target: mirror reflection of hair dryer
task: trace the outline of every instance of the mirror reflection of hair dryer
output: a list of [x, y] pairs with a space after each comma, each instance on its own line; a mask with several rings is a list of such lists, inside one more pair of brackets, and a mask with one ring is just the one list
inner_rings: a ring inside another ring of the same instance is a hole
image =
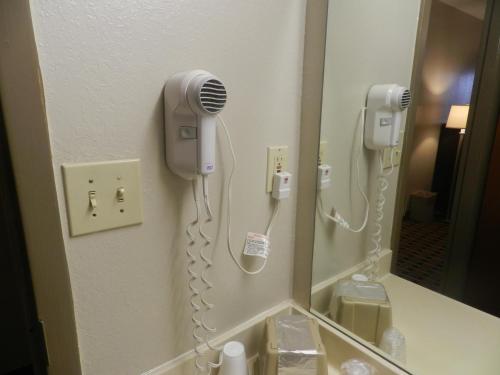
[[364, 139], [366, 147], [371, 150], [380, 150], [387, 147], [394, 147], [399, 144], [402, 118], [402, 112], [409, 107], [411, 100], [411, 95], [409, 90], [405, 87], [394, 84], [381, 84], [372, 86], [368, 93], [366, 101], [366, 119], [364, 129], [365, 137]]
[[[406, 88], [396, 84], [376, 84], [369, 89], [366, 99], [366, 107], [362, 107], [360, 111], [357, 131], [359, 135], [359, 140], [355, 163], [357, 187], [365, 203], [365, 212], [363, 222], [357, 227], [353, 227], [353, 224], [346, 219], [333, 207], [329, 213], [325, 210], [322, 191], [331, 188], [332, 167], [323, 160], [317, 170], [318, 210], [323, 217], [335, 223], [340, 227], [353, 233], [361, 233], [367, 228], [371, 205], [374, 210], [373, 229], [371, 236], [373, 247], [368, 253], [367, 264], [364, 272], [371, 281], [377, 278], [382, 238], [382, 223], [384, 215], [385, 197], [384, 193], [390, 186], [387, 177], [391, 175], [394, 169], [393, 157], [395, 147], [399, 145], [402, 119], [402, 112], [409, 107], [411, 100], [411, 92]], [[371, 204], [365, 191], [362, 186], [360, 172], [360, 160], [365, 147], [369, 150], [376, 151], [379, 167], [377, 179], [377, 195], [376, 202]], [[384, 171], [383, 154], [384, 148], [391, 148], [391, 167], [388, 173]]]

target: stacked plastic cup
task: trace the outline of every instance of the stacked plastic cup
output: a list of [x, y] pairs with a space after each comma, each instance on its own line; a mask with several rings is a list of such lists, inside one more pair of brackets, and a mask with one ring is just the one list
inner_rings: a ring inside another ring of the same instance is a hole
[[405, 336], [397, 329], [392, 327], [385, 330], [382, 337], [379, 348], [388, 354], [394, 359], [402, 364], [406, 363], [406, 343]]
[[371, 365], [358, 359], [352, 359], [345, 362], [341, 364], [341, 370], [340, 375], [375, 375], [376, 371]]

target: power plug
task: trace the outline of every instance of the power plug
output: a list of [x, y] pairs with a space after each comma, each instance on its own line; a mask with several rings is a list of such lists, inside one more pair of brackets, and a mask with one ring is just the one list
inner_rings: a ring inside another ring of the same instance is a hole
[[280, 172], [273, 175], [272, 197], [277, 200], [285, 199], [289, 197], [291, 189], [291, 179], [292, 175], [288, 172]]
[[329, 188], [331, 185], [331, 166], [326, 164], [322, 164], [318, 166], [317, 183], [317, 185], [319, 190], [323, 190]]

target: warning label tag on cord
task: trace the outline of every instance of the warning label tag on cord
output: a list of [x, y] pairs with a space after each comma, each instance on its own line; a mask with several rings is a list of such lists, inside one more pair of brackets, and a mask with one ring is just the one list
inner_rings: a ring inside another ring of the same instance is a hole
[[265, 259], [268, 257], [270, 249], [270, 241], [268, 236], [262, 234], [249, 232], [247, 234], [244, 251], [244, 254], [248, 256], [256, 256], [261, 257]]

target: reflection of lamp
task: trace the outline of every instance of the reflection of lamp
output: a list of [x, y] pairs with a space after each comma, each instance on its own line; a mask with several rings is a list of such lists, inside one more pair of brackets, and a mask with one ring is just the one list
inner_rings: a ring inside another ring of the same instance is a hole
[[454, 171], [453, 176], [447, 216], [449, 220], [451, 217], [451, 212], [456, 185], [457, 174], [458, 170], [458, 166], [460, 161], [463, 136], [467, 123], [469, 109], [469, 105], [452, 105], [450, 111], [446, 125], [446, 128], [460, 129], [460, 133], [458, 142], [457, 153], [455, 159]]
[[469, 105], [452, 105], [448, 118], [446, 125], [446, 128], [460, 129], [460, 134], [464, 134], [467, 123], [468, 113], [469, 109]]

